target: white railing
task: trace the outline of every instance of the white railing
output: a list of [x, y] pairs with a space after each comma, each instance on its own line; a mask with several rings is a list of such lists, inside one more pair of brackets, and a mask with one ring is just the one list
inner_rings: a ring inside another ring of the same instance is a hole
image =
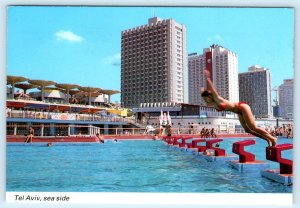
[[114, 116], [103, 116], [92, 114], [83, 114], [67, 113], [63, 113], [43, 112], [29, 111], [19, 110], [11, 110], [6, 112], [6, 117], [9, 118], [20, 118], [39, 119], [51, 119], [57, 115], [64, 115], [68, 116], [73, 115], [74, 119], [69, 119], [71, 120], [90, 121], [96, 121], [115, 122], [123, 122], [135, 124], [134, 120], [132, 119], [125, 118]]
[[[118, 127], [120, 128], [101, 127], [90, 125], [85, 125], [63, 124], [31, 124], [35, 131], [35, 135], [44, 136], [53, 136], [84, 135], [96, 135], [97, 133], [101, 134], [114, 135], [154, 135], [160, 133], [160, 129], [158, 128], [149, 129], [145, 128], [126, 128]], [[13, 123], [9, 123], [7, 126], [7, 135], [23, 135], [27, 133], [29, 125]], [[187, 135], [201, 135], [201, 132], [190, 128], [172, 128], [172, 135], [184, 134]], [[245, 133], [243, 129], [236, 129], [235, 133], [231, 131], [233, 130], [222, 131], [215, 129], [214, 134], [241, 134]], [[209, 136], [210, 134], [206, 135]]]

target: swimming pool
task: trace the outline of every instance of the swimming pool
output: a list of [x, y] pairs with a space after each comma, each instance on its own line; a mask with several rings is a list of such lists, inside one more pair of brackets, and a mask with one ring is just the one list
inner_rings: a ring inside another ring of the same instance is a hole
[[[121, 141], [117, 142], [107, 141], [103, 144], [95, 143], [56, 143], [51, 147], [46, 147], [45, 143], [22, 144], [18, 143], [7, 143], [7, 191], [62, 192], [156, 192], [207, 193], [292, 193], [292, 186], [285, 186], [261, 177], [259, 172], [255, 173], [241, 173], [229, 167], [226, 163], [208, 162], [198, 156], [174, 150], [161, 141]], [[266, 142], [256, 138], [256, 145], [245, 148], [251, 152], [255, 152], [258, 160], [265, 160], [265, 148]], [[231, 154], [232, 143], [241, 139], [224, 139], [220, 146]], [[292, 159], [292, 150], [284, 151], [284, 157]], [[293, 140], [280, 139], [278, 143], [291, 143]], [[278, 168], [278, 164], [269, 161], [272, 167]]]

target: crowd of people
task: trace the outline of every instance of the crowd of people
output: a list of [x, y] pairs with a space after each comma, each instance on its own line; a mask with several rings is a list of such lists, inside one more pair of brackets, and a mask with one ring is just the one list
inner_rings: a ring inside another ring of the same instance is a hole
[[271, 128], [270, 127], [265, 129], [273, 136], [280, 137], [293, 138], [293, 125], [291, 124], [283, 124], [282, 126]]
[[201, 138], [216, 138], [217, 136], [215, 131], [214, 128], [206, 128], [204, 126], [200, 132]]

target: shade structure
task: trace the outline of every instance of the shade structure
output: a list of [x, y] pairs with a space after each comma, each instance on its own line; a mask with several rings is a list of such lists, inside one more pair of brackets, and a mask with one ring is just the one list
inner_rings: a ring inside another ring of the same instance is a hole
[[91, 97], [92, 93], [96, 93], [101, 91], [102, 90], [101, 88], [91, 87], [79, 87], [78, 89], [84, 92], [87, 92], [88, 94], [89, 105], [91, 105]]
[[81, 92], [80, 90], [69, 90], [69, 94], [72, 96]]
[[88, 97], [91, 105], [91, 97], [96, 97], [100, 95], [101, 94], [103, 93], [95, 92], [89, 92], [91, 93], [83, 91], [79, 91], [76, 95], [76, 97], [79, 97], [80, 99], [84, 97]]
[[114, 90], [102, 90], [103, 95], [104, 94], [107, 94], [108, 96], [108, 103], [110, 103], [110, 99], [111, 95], [120, 93], [120, 91]]
[[[56, 98], [65, 99], [65, 90], [60, 88], [54, 87], [45, 87], [44, 90], [44, 95], [45, 97], [47, 92], [47, 97], [50, 98]], [[40, 87], [39, 89], [41, 89]]]
[[19, 108], [24, 108], [26, 105], [26, 103], [24, 102], [11, 101], [7, 101], [7, 102], [6, 106], [10, 108], [12, 107]]
[[[72, 98], [74, 94], [75, 95], [76, 95], [82, 91], [79, 90], [69, 90], [69, 94], [70, 94]], [[72, 103], [78, 103], [77, 102], [76, 98], [73, 98], [75, 99], [74, 102], [73, 101], [72, 99]], [[68, 100], [68, 102], [69, 102], [69, 101]]]
[[41, 90], [41, 96], [43, 102], [44, 100], [44, 89], [46, 86], [50, 86], [56, 84], [56, 82], [44, 80], [28, 80], [29, 83], [32, 84], [39, 86], [40, 86]]
[[64, 89], [66, 92], [65, 91], [66, 95], [66, 102], [69, 103], [69, 97], [71, 88], [72, 89], [78, 88], [81, 86], [74, 84], [68, 84], [62, 83], [64, 84], [57, 84], [55, 85], [56, 87]]
[[[80, 92], [75, 95], [82, 96], [88, 96], [89, 94], [89, 92], [79, 91]], [[97, 92], [92, 92], [90, 93], [91, 97], [96, 97], [102, 94], [103, 93]]]
[[[63, 92], [64, 92], [64, 89], [63, 89], [56, 87], [44, 87], [44, 90], [57, 90]], [[40, 87], [36, 87], [40, 90], [43, 88]]]
[[86, 113], [93, 114], [102, 110], [104, 109], [96, 108], [87, 108], [80, 111], [82, 113]]
[[56, 110], [61, 111], [61, 112], [66, 110], [70, 111], [71, 107], [67, 105], [50, 105], [49, 110], [51, 111], [55, 111]]
[[28, 78], [20, 76], [7, 76], [7, 84], [9, 84], [13, 87], [12, 88], [11, 98], [14, 98], [14, 92], [15, 84], [21, 82], [27, 81], [28, 79]]
[[27, 91], [29, 89], [37, 88], [37, 86], [32, 84], [26, 83], [19, 83], [15, 84], [15, 87], [21, 89], [23, 89], [24, 93], [25, 95]]

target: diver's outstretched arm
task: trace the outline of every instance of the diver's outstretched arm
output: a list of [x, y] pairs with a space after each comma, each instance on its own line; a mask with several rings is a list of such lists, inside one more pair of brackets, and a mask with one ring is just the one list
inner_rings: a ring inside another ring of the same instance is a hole
[[205, 73], [207, 83], [207, 87], [210, 92], [211, 92], [214, 97], [219, 98], [220, 98], [220, 97], [211, 80], [211, 75], [209, 71], [207, 70], [204, 71]]

